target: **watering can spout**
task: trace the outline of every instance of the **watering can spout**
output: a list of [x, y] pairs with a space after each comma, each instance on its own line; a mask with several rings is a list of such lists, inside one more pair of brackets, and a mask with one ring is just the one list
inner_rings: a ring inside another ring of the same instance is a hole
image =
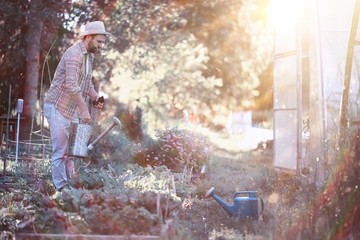
[[212, 196], [226, 211], [231, 215], [233, 215], [233, 210], [234, 206], [233, 205], [229, 205], [221, 199], [216, 195], [214, 194], [214, 190], [215, 190], [213, 186], [212, 188], [210, 188], [207, 192], [205, 196], [208, 197], [208, 196]]

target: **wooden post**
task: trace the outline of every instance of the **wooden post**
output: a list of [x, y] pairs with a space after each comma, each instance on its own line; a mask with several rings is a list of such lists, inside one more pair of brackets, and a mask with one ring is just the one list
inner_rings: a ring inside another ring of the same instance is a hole
[[160, 219], [161, 212], [160, 207], [160, 198], [161, 196], [159, 191], [157, 194], [157, 215]]
[[6, 174], [6, 163], [7, 159], [8, 145], [8, 136], [9, 120], [11, 104], [11, 91], [12, 87], [11, 84], [9, 88], [9, 92], [8, 109], [7, 119], [6, 130], [6, 140], [5, 149], [4, 164], [3, 175], [5, 178]]
[[[51, 239], [63, 239], [74, 240], [79, 239], [100, 240], [153, 240], [157, 240], [161, 238], [158, 236], [147, 235], [143, 236], [133, 235], [128, 236], [124, 235], [99, 235], [77, 234], [53, 234], [47, 233], [49, 234], [41, 233], [16, 233], [15, 239], [19, 240], [42, 239], [48, 238]], [[169, 231], [170, 227], [165, 230]], [[168, 234], [167, 232], [164, 233]]]
[[185, 165], [184, 168], [182, 176], [182, 178], [181, 182], [184, 182], [185, 177], [187, 170], [187, 165]]
[[165, 225], [164, 226], [161, 230], [160, 237], [161, 240], [170, 240], [174, 239], [175, 235], [175, 224], [173, 219], [168, 219], [170, 220], [167, 220]]
[[193, 167], [191, 167], [190, 172], [188, 176], [188, 177], [187, 181], [191, 181], [192, 175]]
[[356, 40], [356, 35], [359, 21], [360, 9], [360, 0], [356, 0], [353, 13], [351, 29], [348, 42], [347, 55], [346, 59], [345, 72], [345, 76], [343, 86], [342, 99], [341, 103], [340, 124], [340, 139], [339, 137], [340, 142], [343, 142], [344, 131], [348, 124], [347, 113], [349, 101], [349, 92], [352, 68], [353, 60], [354, 46], [360, 42]]
[[203, 180], [205, 178], [206, 166], [205, 164], [204, 164], [201, 169], [200, 175], [200, 179]]
[[36, 110], [34, 110], [32, 117], [30, 130], [29, 137], [29, 143], [27, 151], [27, 157], [29, 161], [31, 157], [30, 158], [31, 152], [31, 146], [33, 131], [34, 126], [34, 122], [35, 114]]
[[173, 192], [176, 196], [176, 188], [174, 179], [174, 175], [171, 175], [171, 179], [173, 190]]
[[169, 194], [165, 197], [167, 197], [166, 202], [165, 212], [164, 217], [164, 222], [166, 219], [168, 214], [168, 210], [169, 202], [170, 194]]

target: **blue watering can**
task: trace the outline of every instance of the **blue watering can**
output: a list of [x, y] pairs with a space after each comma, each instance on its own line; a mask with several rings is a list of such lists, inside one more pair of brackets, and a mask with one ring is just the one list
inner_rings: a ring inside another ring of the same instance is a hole
[[[214, 193], [214, 186], [207, 191], [207, 192], [205, 196], [207, 197], [211, 195], [231, 216], [243, 218], [251, 218], [258, 219], [259, 216], [258, 211], [258, 197], [260, 198], [261, 202], [261, 210], [260, 214], [262, 213], [264, 209], [264, 205], [263, 201], [261, 197], [257, 192], [258, 191], [239, 191], [234, 193], [234, 203], [233, 205], [229, 205], [227, 204], [216, 195]], [[246, 196], [239, 197], [237, 196], [240, 195], [244, 195]]]

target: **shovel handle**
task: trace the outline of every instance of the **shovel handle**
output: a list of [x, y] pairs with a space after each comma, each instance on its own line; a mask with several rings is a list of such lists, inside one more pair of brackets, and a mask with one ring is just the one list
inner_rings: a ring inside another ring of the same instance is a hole
[[115, 117], [113, 117], [113, 123], [110, 124], [105, 131], [100, 134], [93, 142], [88, 145], [88, 149], [91, 150], [93, 149], [94, 145], [100, 141], [111, 129], [117, 125], [121, 128], [121, 123], [119, 119]]

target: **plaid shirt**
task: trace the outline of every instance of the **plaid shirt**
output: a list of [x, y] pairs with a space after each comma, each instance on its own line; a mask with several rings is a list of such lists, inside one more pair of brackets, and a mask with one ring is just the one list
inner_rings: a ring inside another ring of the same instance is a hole
[[[93, 54], [87, 52], [83, 42], [82, 41], [75, 44], [66, 50], [57, 67], [52, 83], [45, 99], [45, 102], [53, 103], [58, 111], [65, 117], [69, 119], [73, 119], [76, 109], [79, 113], [79, 110], [73, 97], [76, 94], [80, 93], [85, 100], [91, 88], [95, 88], [92, 82], [92, 66], [94, 58]], [[86, 55], [88, 55], [89, 65], [86, 64]], [[86, 72], [87, 65], [89, 68]], [[86, 76], [85, 72], [89, 74]]]

